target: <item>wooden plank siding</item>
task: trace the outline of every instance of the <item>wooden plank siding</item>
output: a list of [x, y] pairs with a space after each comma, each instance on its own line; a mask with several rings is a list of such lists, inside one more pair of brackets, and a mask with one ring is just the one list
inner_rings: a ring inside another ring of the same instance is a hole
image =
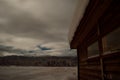
[[[80, 65], [80, 79], [83, 78], [88, 79], [86, 80], [91, 80], [89, 79], [94, 80], [101, 80], [101, 71], [100, 64], [98, 64], [99, 62], [99, 60], [97, 64], [96, 64], [92, 62], [87, 63], [89, 64], [84, 65]], [[90, 63], [91, 63], [91, 64], [90, 65]], [[84, 76], [83, 77], [83, 75], [84, 75]]]
[[120, 52], [116, 52], [118, 53], [108, 54], [104, 56], [103, 57], [104, 71], [104, 75], [106, 80], [120, 80]]
[[[79, 24], [75, 33], [73, 39], [70, 44], [71, 48], [76, 49], [77, 49], [78, 57], [78, 74], [79, 80], [120, 80], [120, 51], [114, 52], [108, 53], [110, 54], [105, 54], [104, 49], [104, 47], [105, 41], [103, 41], [103, 37], [104, 37], [110, 33], [120, 28], [120, 0], [90, 0], [90, 1], [87, 8], [83, 18]], [[88, 47], [96, 41], [98, 42], [99, 52], [100, 53], [96, 56], [90, 57], [88, 55]]]
[[[79, 70], [80, 75], [79, 73], [80, 80], [102, 80], [101, 75], [102, 77], [101, 72], [101, 68], [100, 57], [94, 57], [96, 58], [91, 58], [87, 60], [86, 61], [88, 62], [84, 62], [82, 63], [81, 61], [80, 66], [80, 70], [79, 68], [80, 72]], [[120, 53], [118, 53], [120, 52], [116, 53], [104, 55], [101, 57], [103, 59], [103, 63], [104, 67], [103, 65], [104, 69], [104, 79], [107, 80], [120, 80]]]

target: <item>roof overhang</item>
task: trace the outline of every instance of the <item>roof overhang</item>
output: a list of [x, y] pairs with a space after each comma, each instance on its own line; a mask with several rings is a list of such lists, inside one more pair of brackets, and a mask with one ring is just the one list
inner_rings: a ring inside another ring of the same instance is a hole
[[90, 0], [83, 16], [81, 20], [80, 20], [78, 25], [73, 27], [77, 27], [70, 42], [70, 46], [72, 49], [76, 49], [84, 40], [85, 38], [88, 34], [94, 27], [94, 25], [95, 27], [97, 23], [98, 25], [98, 21], [99, 19], [108, 7], [110, 4], [112, 0]]

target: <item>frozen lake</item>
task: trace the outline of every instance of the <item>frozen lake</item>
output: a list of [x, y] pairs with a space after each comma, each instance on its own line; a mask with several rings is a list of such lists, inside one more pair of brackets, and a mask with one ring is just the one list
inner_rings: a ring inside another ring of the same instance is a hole
[[9, 67], [0, 67], [0, 80], [77, 80], [77, 67], [18, 67], [13, 66]]

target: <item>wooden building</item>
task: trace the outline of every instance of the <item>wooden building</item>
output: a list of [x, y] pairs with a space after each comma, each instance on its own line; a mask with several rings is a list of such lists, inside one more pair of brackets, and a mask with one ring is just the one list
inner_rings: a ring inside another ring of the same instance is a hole
[[78, 57], [78, 74], [79, 80], [120, 80], [120, 0], [89, 0], [89, 2], [85, 10], [84, 14], [82, 18], [79, 22], [76, 29], [70, 42], [70, 45], [71, 49], [77, 49]]

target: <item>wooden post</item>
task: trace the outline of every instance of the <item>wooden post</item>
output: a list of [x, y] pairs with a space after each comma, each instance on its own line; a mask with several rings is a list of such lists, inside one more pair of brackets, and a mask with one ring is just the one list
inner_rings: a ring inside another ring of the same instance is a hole
[[102, 38], [100, 34], [100, 25], [99, 23], [97, 27], [98, 31], [97, 30], [98, 34], [99, 38], [98, 37], [99, 50], [100, 54], [99, 52], [100, 58], [100, 62], [101, 72], [101, 76], [102, 80], [104, 80], [104, 68], [102, 56], [103, 52], [103, 45]]

